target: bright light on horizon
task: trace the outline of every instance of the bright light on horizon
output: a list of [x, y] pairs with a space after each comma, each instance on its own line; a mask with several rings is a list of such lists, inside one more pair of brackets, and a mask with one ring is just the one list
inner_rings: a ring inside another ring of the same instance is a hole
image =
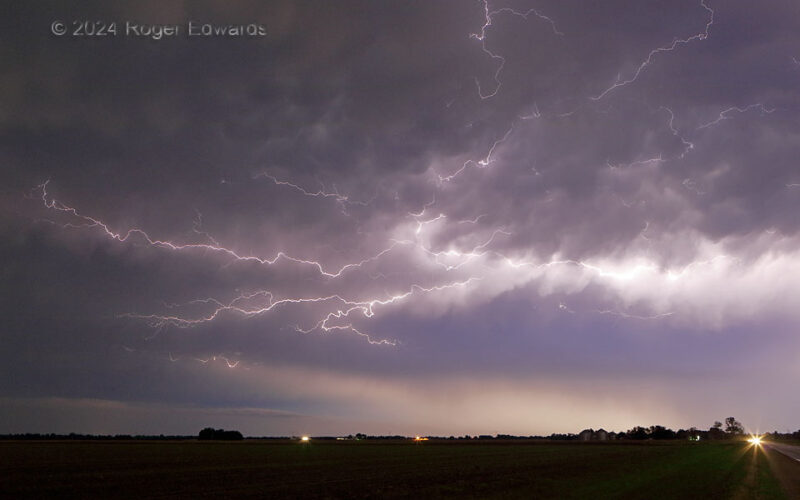
[[747, 441], [753, 445], [757, 446], [761, 445], [762, 440], [761, 436], [753, 435]]

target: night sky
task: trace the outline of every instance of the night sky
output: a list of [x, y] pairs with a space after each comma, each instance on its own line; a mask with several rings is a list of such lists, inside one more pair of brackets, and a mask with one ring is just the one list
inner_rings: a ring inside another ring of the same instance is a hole
[[[624, 430], [638, 424], [699, 428], [733, 415], [751, 431], [796, 429], [799, 425], [800, 327], [800, 3], [793, 1], [414, 1], [316, 2], [95, 2], [72, 8], [63, 2], [2, 2], [0, 32], [0, 432], [193, 433], [206, 426], [240, 429], [245, 435], [340, 434], [545, 434], [595, 428]], [[187, 36], [188, 22], [215, 27], [261, 25], [263, 34]], [[116, 36], [76, 36], [73, 21], [116, 22]], [[178, 34], [158, 39], [126, 31], [126, 21], [139, 26], [178, 25]], [[54, 21], [63, 21], [68, 33], [53, 35]]]

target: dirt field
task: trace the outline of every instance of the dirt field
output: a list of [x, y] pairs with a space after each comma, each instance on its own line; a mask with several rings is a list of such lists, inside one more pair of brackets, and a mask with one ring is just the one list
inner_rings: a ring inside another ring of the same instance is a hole
[[774, 475], [779, 481], [788, 497], [793, 499], [800, 498], [800, 462], [768, 447], [767, 447], [765, 455], [771, 470]]
[[373, 441], [346, 442], [320, 441], [303, 444], [289, 441], [248, 441], [240, 442], [30, 442], [14, 441], [0, 442], [0, 496], [7, 498], [53, 497], [66, 498], [221, 497], [304, 498], [658, 498], [786, 498], [762, 455], [741, 443], [691, 443], [677, 442], [613, 443], [566, 443], [518, 441], [426, 442], [422, 443]]

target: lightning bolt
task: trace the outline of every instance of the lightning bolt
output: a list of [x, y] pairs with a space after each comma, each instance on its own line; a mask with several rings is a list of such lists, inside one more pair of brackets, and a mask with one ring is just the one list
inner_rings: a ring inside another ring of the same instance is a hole
[[695, 147], [694, 143], [687, 140], [682, 136], [674, 125], [675, 116], [672, 110], [666, 106], [662, 106], [658, 109], [662, 109], [668, 113], [669, 115], [668, 127], [673, 135], [680, 140], [684, 147], [684, 151], [678, 158], [684, 158], [687, 153]]
[[[590, 311], [592, 314], [617, 316], [626, 319], [641, 320], [650, 321], [663, 319], [672, 316], [675, 312], [670, 312], [648, 315], [639, 315], [613, 309], [604, 309], [602, 310], [598, 309]], [[570, 314], [580, 314], [572, 309], [563, 302], [559, 302], [558, 309]]]
[[[333, 323], [337, 320], [348, 317], [356, 312], [369, 319], [375, 315], [375, 308], [385, 306], [402, 301], [417, 293], [431, 293], [457, 287], [464, 287], [481, 278], [472, 278], [466, 280], [428, 287], [413, 284], [408, 291], [381, 299], [351, 300], [336, 294], [321, 297], [276, 299], [270, 291], [261, 291], [240, 295], [226, 303], [213, 298], [198, 299], [185, 304], [210, 304], [214, 307], [210, 313], [193, 317], [183, 316], [176, 314], [170, 315], [125, 313], [119, 316], [146, 321], [151, 327], [160, 328], [169, 325], [186, 328], [213, 321], [226, 312], [233, 312], [245, 317], [260, 316], [282, 305], [291, 304], [318, 303], [332, 302], [340, 304], [321, 318], [311, 328], [303, 328], [297, 325], [293, 327], [296, 332], [309, 333], [318, 330], [325, 332], [337, 330], [349, 330], [356, 334], [365, 338], [370, 344], [396, 346], [399, 341], [386, 339], [374, 340], [372, 336], [361, 331], [351, 324], [339, 325]], [[260, 298], [266, 303], [249, 306], [246, 304], [256, 298]]]
[[530, 115], [526, 115], [520, 116], [518, 117], [522, 120], [528, 120], [536, 118], [540, 118], [542, 116], [540, 111], [536, 102], [534, 102], [533, 110], [532, 111]]
[[502, 56], [492, 51], [486, 46], [487, 34], [487, 29], [493, 25], [495, 15], [507, 13], [527, 20], [532, 15], [550, 24], [554, 34], [558, 36], [564, 35], [557, 27], [554, 21], [549, 17], [544, 15], [532, 8], [525, 12], [521, 12], [507, 7], [491, 11], [488, 0], [482, 0], [484, 12], [485, 21], [481, 28], [480, 32], [471, 34], [470, 38], [480, 41], [482, 51], [489, 56], [492, 60], [499, 61], [497, 68], [493, 76], [495, 86], [493, 90], [487, 94], [483, 93], [480, 82], [476, 77], [475, 82], [480, 99], [485, 100], [494, 97], [499, 91], [502, 84], [500, 77], [506, 63], [506, 59]]
[[309, 191], [297, 184], [287, 181], [279, 179], [265, 172], [253, 175], [253, 179], [266, 178], [270, 180], [276, 185], [289, 187], [301, 193], [303, 196], [321, 198], [329, 198], [334, 200], [338, 203], [342, 205], [342, 211], [347, 215], [345, 208], [346, 205], [357, 205], [365, 207], [369, 205], [374, 199], [367, 201], [352, 200], [347, 196], [339, 193], [335, 185], [333, 187], [333, 191], [327, 191], [324, 185], [320, 181], [321, 187], [318, 191]]
[[[496, 254], [496, 252], [486, 251], [481, 251], [491, 244], [498, 234], [510, 235], [513, 234], [502, 229], [496, 229], [484, 243], [478, 245], [467, 251], [462, 251], [451, 249], [444, 251], [434, 251], [422, 245], [418, 245], [423, 251], [434, 258], [434, 262], [442, 267], [447, 271], [455, 270], [460, 268], [472, 260], [490, 254]], [[456, 265], [446, 264], [440, 260], [444, 258], [451, 258], [464, 259]]]
[[669, 312], [651, 315], [637, 315], [615, 310], [608, 309], [604, 310], [596, 310], [592, 312], [602, 315], [612, 315], [621, 317], [626, 319], [649, 320], [656, 320], [661, 319], [672, 316], [675, 312]]
[[472, 219], [461, 220], [457, 222], [459, 223], [457, 224], [476, 224], [483, 218], [488, 216], [488, 214], [484, 213], [483, 213]]
[[[674, 112], [668, 107], [664, 106], [660, 106], [657, 111], [664, 111], [668, 114], [667, 126], [671, 134], [682, 142], [683, 150], [680, 154], [665, 158], [663, 154], [659, 153], [659, 155], [654, 157], [627, 163], [622, 163], [612, 164], [608, 159], [605, 165], [612, 170], [616, 170], [622, 168], [630, 168], [638, 165], [659, 164], [685, 158], [686, 155], [695, 148], [695, 144], [684, 137], [679, 131], [674, 124], [675, 118]], [[622, 202], [627, 206], [626, 202]]]
[[[158, 331], [167, 326], [185, 328], [213, 321], [224, 313], [236, 313], [245, 317], [261, 315], [285, 305], [315, 303], [338, 303], [340, 308], [328, 314], [309, 330], [298, 327], [298, 331], [309, 332], [315, 330], [327, 331], [348, 329], [365, 338], [372, 344], [396, 345], [396, 341], [375, 339], [351, 325], [333, 325], [332, 320], [349, 317], [353, 312], [359, 312], [366, 318], [373, 317], [375, 306], [384, 306], [404, 299], [415, 293], [429, 293], [459, 286], [465, 286], [478, 278], [474, 277], [464, 281], [430, 287], [413, 284], [409, 291], [385, 299], [351, 300], [337, 294], [313, 297], [276, 298], [273, 292], [264, 290], [240, 295], [226, 303], [214, 298], [197, 299], [182, 305], [172, 304], [168, 308], [176, 308], [192, 305], [212, 305], [212, 310], [208, 314], [192, 317], [175, 314], [166, 315], [125, 313], [119, 316], [144, 321]], [[42, 202], [46, 208], [64, 213], [76, 219], [78, 223], [69, 222], [64, 227], [99, 228], [104, 235], [117, 242], [126, 242], [134, 235], [138, 235], [151, 246], [174, 251], [203, 249], [220, 252], [238, 261], [252, 261], [272, 265], [280, 259], [310, 265], [316, 268], [323, 277], [337, 278], [349, 269], [360, 267], [381, 257], [399, 245], [410, 245], [409, 241], [395, 240], [385, 249], [373, 256], [355, 263], [345, 265], [334, 272], [328, 272], [320, 262], [299, 259], [280, 253], [273, 259], [238, 254], [233, 250], [219, 245], [211, 235], [200, 230], [203, 216], [198, 212], [193, 227], [194, 232], [210, 239], [213, 243], [199, 243], [181, 244], [153, 238], [142, 229], [133, 228], [123, 232], [114, 232], [102, 220], [82, 214], [77, 209], [50, 197], [47, 190], [49, 181], [40, 185]], [[474, 257], [484, 254], [479, 252], [490, 244], [497, 235], [505, 232], [498, 229], [484, 242], [467, 252], [455, 250], [436, 252], [421, 246], [428, 253], [438, 259], [444, 256], [465, 258], [465, 262]], [[447, 217], [442, 214], [432, 219], [418, 222], [417, 234], [428, 223]], [[435, 199], [413, 216], [421, 217], [426, 209], [434, 203]], [[461, 222], [477, 223], [482, 215], [473, 220]], [[459, 268], [463, 263], [457, 266], [444, 266], [451, 269]]]
[[[429, 286], [411, 284], [405, 291], [380, 297], [352, 298], [337, 292], [318, 296], [280, 297], [268, 290], [242, 293], [228, 301], [211, 298], [198, 299], [182, 304], [164, 304], [175, 312], [167, 314], [155, 314], [124, 313], [118, 316], [143, 321], [157, 333], [167, 327], [188, 328], [215, 321], [226, 313], [251, 318], [267, 314], [279, 308], [311, 304], [319, 305], [323, 310], [310, 326], [293, 325], [293, 329], [300, 333], [347, 331], [365, 339], [371, 345], [398, 346], [397, 339], [382, 339], [357, 327], [353, 322], [354, 315], [366, 319], [373, 318], [378, 310], [420, 294], [430, 294], [456, 288], [465, 288], [484, 279], [482, 275], [472, 275], [466, 279]], [[419, 242], [399, 240], [392, 241], [386, 252], [398, 245], [415, 245], [435, 263], [448, 271], [456, 270], [475, 260], [495, 257], [514, 269], [525, 267], [531, 268], [530, 279], [536, 279], [536, 272], [558, 266], [572, 266], [586, 269], [601, 279], [624, 281], [635, 279], [640, 273], [658, 271], [654, 264], [640, 264], [622, 271], [610, 270], [586, 261], [569, 259], [561, 260], [553, 259], [546, 262], [518, 261], [488, 248], [499, 235], [512, 235], [501, 228], [494, 230], [489, 237], [469, 250], [449, 249], [436, 252]], [[78, 220], [79, 224], [70, 222], [69, 226], [87, 228], [99, 227], [106, 236], [118, 242], [125, 242], [136, 230], [141, 233], [145, 241], [154, 246], [171, 250], [200, 247], [206, 249], [214, 246], [206, 244], [180, 245], [151, 238], [137, 228], [124, 233], [116, 233], [100, 220], [82, 214], [76, 209], [49, 197], [46, 182], [41, 185], [41, 199], [46, 208], [65, 213]], [[670, 316], [671, 312], [648, 316], [637, 315], [615, 310], [598, 310], [598, 314], [612, 314], [631, 319], [654, 319]], [[183, 314], [183, 310], [190, 306], [208, 306], [208, 311], [200, 314]], [[433, 219], [417, 221], [417, 235], [425, 224], [435, 220], [447, 221], [447, 215], [441, 214]], [[435, 197], [418, 212], [409, 214], [419, 219], [436, 202]], [[198, 213], [193, 230], [201, 234], [202, 216]], [[343, 270], [337, 274], [327, 273], [320, 264], [317, 268], [323, 276], [340, 277]], [[690, 268], [686, 267], [680, 274], [668, 273], [669, 279], [677, 279]], [[240, 362], [221, 357], [232, 369]], [[472, 220], [455, 222], [476, 224], [485, 213]], [[576, 312], [561, 304], [560, 308], [572, 313]], [[456, 265], [443, 260], [454, 259], [459, 261]], [[495, 272], [496, 268], [491, 267], [489, 273]]]
[[[263, 265], [273, 265], [282, 260], [316, 268], [320, 275], [330, 278], [337, 278], [349, 270], [361, 267], [366, 264], [377, 260], [391, 251], [401, 243], [397, 242], [371, 256], [357, 262], [345, 264], [336, 270], [329, 270], [319, 261], [298, 258], [281, 251], [271, 258], [261, 257], [253, 255], [243, 255], [230, 248], [216, 244], [214, 238], [206, 233], [202, 233], [211, 239], [213, 243], [191, 243], [183, 244], [151, 237], [145, 230], [135, 227], [122, 232], [115, 232], [105, 223], [98, 219], [80, 213], [76, 208], [66, 205], [55, 199], [49, 199], [47, 189], [49, 180], [38, 186], [41, 190], [41, 197], [46, 208], [71, 215], [82, 223], [67, 223], [62, 226], [72, 228], [99, 228], [105, 236], [120, 242], [127, 242], [134, 236], [139, 236], [146, 243], [151, 246], [173, 251], [205, 250], [225, 255], [237, 262], [256, 262]], [[194, 228], [197, 233], [197, 223]]]
[[606, 161], [606, 165], [609, 169], [614, 170], [633, 167], [639, 165], [658, 164], [662, 163], [666, 161], [660, 153], [659, 156], [652, 158], [642, 160], [638, 160], [628, 163], [623, 163], [613, 164], [608, 160]]
[[203, 236], [209, 240], [211, 244], [218, 247], [222, 245], [212, 236], [208, 233], [201, 230], [202, 226], [202, 214], [197, 210], [195, 210], [196, 216], [193, 226], [192, 231], [196, 234]]
[[628, 85], [636, 81], [644, 70], [652, 63], [654, 57], [660, 53], [674, 51], [678, 46], [688, 44], [696, 40], [705, 40], [709, 35], [709, 31], [714, 22], [714, 10], [710, 8], [706, 5], [705, 0], [701, 0], [700, 5], [709, 13], [709, 19], [703, 32], [696, 34], [684, 39], [675, 38], [670, 44], [651, 50], [645, 60], [641, 62], [634, 74], [629, 78], [623, 80], [619, 75], [617, 81], [605, 90], [596, 96], [590, 97], [591, 100], [598, 101], [602, 99], [611, 92], [618, 88]]
[[513, 131], [514, 129], [513, 123], [503, 136], [495, 141], [484, 158], [476, 161], [477, 160], [472, 159], [465, 161], [461, 167], [451, 174], [446, 176], [438, 175], [439, 182], [442, 183], [451, 181], [465, 171], [470, 165], [480, 169], [488, 168], [495, 160], [492, 157], [497, 147], [506, 141]]
[[769, 109], [760, 103], [755, 103], [742, 108], [743, 107], [731, 107], [726, 109], [719, 113], [718, 117], [712, 121], [701, 125], [697, 127], [697, 130], [705, 129], [716, 125], [724, 120], [730, 119], [729, 114], [734, 112], [739, 113], [744, 113], [752, 109], [761, 109], [761, 115], [773, 113], [776, 109]]

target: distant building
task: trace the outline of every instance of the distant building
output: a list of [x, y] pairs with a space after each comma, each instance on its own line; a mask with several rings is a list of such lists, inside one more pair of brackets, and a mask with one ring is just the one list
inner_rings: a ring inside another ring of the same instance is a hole
[[613, 437], [605, 430], [601, 428], [596, 431], [590, 428], [582, 431], [578, 434], [578, 440], [583, 441], [607, 441], [610, 439], [614, 439], [616, 435]]

